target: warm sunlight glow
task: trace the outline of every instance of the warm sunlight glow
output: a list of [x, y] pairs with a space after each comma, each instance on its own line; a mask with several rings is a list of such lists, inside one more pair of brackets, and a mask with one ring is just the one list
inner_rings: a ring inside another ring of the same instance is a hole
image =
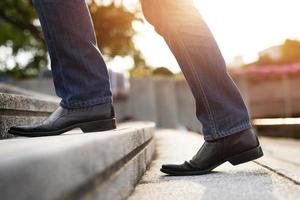
[[[208, 24], [216, 38], [227, 62], [231, 63], [236, 56], [242, 56], [245, 62], [250, 62], [256, 59], [258, 52], [266, 48], [283, 43], [286, 38], [300, 39], [300, 29], [299, 25], [300, 19], [300, 11], [299, 13], [300, 4], [300, 0], [242, 0], [194, 0], [197, 7]], [[137, 23], [135, 27], [140, 33], [135, 39], [136, 44], [143, 52], [149, 64], [156, 66], [167, 66], [173, 71], [180, 71], [174, 59], [171, 55], [167, 47], [161, 38], [157, 35], [149, 24], [145, 26]]]
[[300, 123], [300, 118], [266, 118], [264, 119], [254, 119], [253, 122], [254, 125], [299, 125]]

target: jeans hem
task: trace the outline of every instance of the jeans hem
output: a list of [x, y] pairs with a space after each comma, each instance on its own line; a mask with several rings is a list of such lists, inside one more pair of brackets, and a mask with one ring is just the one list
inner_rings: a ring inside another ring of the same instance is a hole
[[245, 123], [239, 126], [233, 128], [227, 131], [221, 132], [216, 133], [218, 134], [204, 136], [204, 140], [207, 141], [211, 141], [223, 138], [227, 136], [232, 135], [245, 130], [252, 128], [252, 126], [250, 122], [246, 122], [248, 123]]
[[100, 104], [111, 103], [112, 103], [112, 97], [110, 96], [101, 98], [95, 99], [93, 99], [85, 101], [78, 101], [68, 102], [64, 102], [63, 99], [60, 103], [60, 107], [61, 106], [65, 108], [81, 108], [88, 107]]

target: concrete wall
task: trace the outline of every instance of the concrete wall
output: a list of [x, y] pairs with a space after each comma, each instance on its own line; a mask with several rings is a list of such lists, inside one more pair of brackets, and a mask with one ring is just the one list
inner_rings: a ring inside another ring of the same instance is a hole
[[22, 88], [28, 90], [33, 90], [33, 91], [45, 94], [56, 96], [54, 85], [52, 78], [36, 78], [38, 79], [27, 80], [23, 80], [15, 81], [8, 83], [14, 86]]
[[[171, 128], [177, 128], [184, 127], [192, 131], [201, 132], [201, 125], [195, 115], [195, 103], [191, 92], [185, 80], [175, 80], [171, 78], [147, 78], [130, 78], [130, 90], [127, 98], [118, 99], [114, 99], [114, 102], [117, 119], [120, 121], [131, 119], [136, 120], [149, 120], [155, 122], [158, 127]], [[29, 89], [34, 91], [52, 95], [55, 95], [53, 83], [51, 79], [37, 79], [33, 80], [20, 81], [12, 82], [11, 84], [25, 89]]]
[[196, 110], [195, 101], [191, 91], [186, 81], [184, 80], [178, 80], [175, 82], [176, 88], [176, 93], [178, 116], [179, 124], [186, 127], [189, 130], [200, 132], [202, 130], [202, 126], [199, 122], [196, 116]]
[[[130, 119], [139, 120], [148, 120], [156, 122], [158, 127], [171, 128], [177, 128], [184, 127], [193, 131], [201, 132], [201, 125], [198, 121], [195, 115], [195, 102], [189, 87], [185, 80], [177, 80], [169, 78], [130, 78], [130, 90], [127, 98], [119, 99], [114, 100], [117, 118], [121, 121]], [[300, 78], [288, 78], [284, 77], [278, 80], [261, 81], [257, 82], [247, 80], [247, 77], [240, 76], [234, 80], [240, 90], [252, 117], [255, 118], [300, 116], [300, 104], [298, 103], [300, 99], [300, 93], [298, 88], [300, 84]], [[28, 82], [24, 81], [15, 83], [15, 85], [25, 88], [49, 94], [55, 94], [52, 81], [48, 79], [44, 80], [37, 80]]]
[[234, 79], [240, 89], [246, 102], [252, 118], [280, 117], [291, 117], [300, 116], [300, 103], [299, 105], [300, 97], [300, 91], [299, 87], [300, 83], [300, 78], [294, 77], [289, 78], [287, 77], [283, 77], [280, 79], [264, 81], [251, 81], [244, 77], [239, 77], [238, 79]]
[[178, 104], [176, 96], [176, 88], [174, 80], [172, 79], [164, 78], [166, 79], [156, 79], [158, 80], [152, 79], [155, 84], [155, 92], [157, 115], [157, 120], [158, 118], [157, 124], [158, 126], [166, 128], [177, 128], [179, 125], [179, 121]]
[[[183, 127], [197, 132], [201, 132], [202, 127], [200, 122], [197, 119], [195, 113], [195, 103], [191, 92], [185, 80], [175, 80], [171, 78], [132, 78], [130, 81], [130, 90], [128, 98], [126, 102], [127, 106], [127, 113], [118, 114], [121, 116], [125, 116], [127, 115], [132, 117], [136, 120], [146, 120], [144, 119], [155, 121], [158, 127], [171, 128], [178, 128]], [[114, 105], [118, 108], [118, 102]]]
[[123, 105], [126, 106], [126, 107], [124, 115], [126, 116], [126, 115], [135, 119], [142, 120], [148, 120], [156, 122], [158, 122], [157, 113], [156, 101], [155, 88], [155, 84], [152, 79], [148, 78], [137, 78], [135, 79], [131, 79], [130, 82], [130, 88], [129, 95], [126, 101], [126, 104]]

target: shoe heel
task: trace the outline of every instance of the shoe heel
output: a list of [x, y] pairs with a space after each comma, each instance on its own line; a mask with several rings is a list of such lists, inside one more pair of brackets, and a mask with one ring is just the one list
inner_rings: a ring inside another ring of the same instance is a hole
[[80, 125], [79, 127], [84, 133], [93, 132], [102, 131], [111, 130], [116, 128], [116, 123], [115, 119], [107, 119], [105, 120], [100, 120], [88, 122], [85, 123]]
[[255, 148], [239, 154], [232, 157], [227, 160], [233, 165], [237, 165], [240, 164], [253, 160], [257, 159], [263, 156], [263, 152], [260, 146], [259, 146]]

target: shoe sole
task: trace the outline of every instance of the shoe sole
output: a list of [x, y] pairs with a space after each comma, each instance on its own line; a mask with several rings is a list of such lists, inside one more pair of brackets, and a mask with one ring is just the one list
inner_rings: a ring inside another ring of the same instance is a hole
[[75, 128], [79, 128], [85, 133], [103, 131], [112, 130], [116, 128], [116, 121], [114, 117], [113, 119], [109, 119], [92, 121], [75, 124], [72, 125], [56, 131], [42, 132], [31, 132], [33, 133], [19, 131], [13, 130], [8, 130], [8, 133], [19, 136], [32, 137], [52, 136], [57, 135], [63, 134], [63, 133], [71, 130]]
[[229, 162], [233, 165], [237, 165], [251, 161], [259, 158], [263, 156], [263, 152], [261, 147], [259, 146], [257, 147], [252, 149], [241, 153], [237, 155], [227, 158], [224, 160], [209, 168], [205, 170], [198, 171], [194, 171], [180, 172], [166, 169], [162, 168], [159, 170], [162, 172], [171, 175], [179, 176], [196, 175], [201, 175], [206, 174], [210, 172], [217, 167], [222, 164], [228, 161]]

